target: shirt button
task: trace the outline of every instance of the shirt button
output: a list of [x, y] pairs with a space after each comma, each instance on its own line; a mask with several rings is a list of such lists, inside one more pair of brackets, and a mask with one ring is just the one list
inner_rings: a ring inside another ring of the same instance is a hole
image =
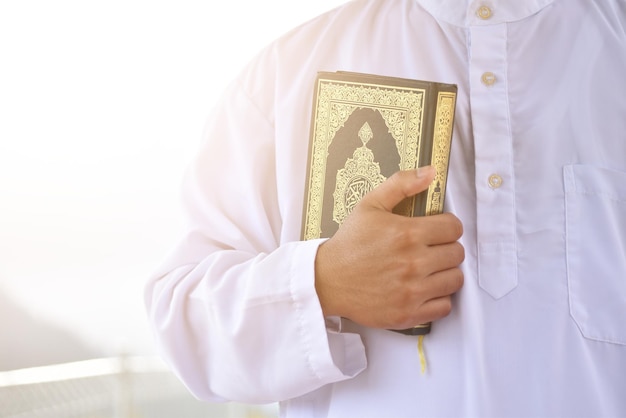
[[476, 13], [478, 17], [484, 20], [485, 20], [489, 19], [492, 15], [492, 13], [491, 9], [487, 6], [483, 5], [484, 6], [479, 7]]
[[488, 181], [489, 185], [492, 189], [496, 189], [500, 187], [501, 186], [503, 181], [501, 176], [500, 176], [496, 174], [492, 174], [489, 178]]
[[486, 72], [482, 74], [481, 79], [482, 83], [487, 86], [489, 86], [493, 85], [496, 81], [496, 77], [494, 73], [490, 72]]

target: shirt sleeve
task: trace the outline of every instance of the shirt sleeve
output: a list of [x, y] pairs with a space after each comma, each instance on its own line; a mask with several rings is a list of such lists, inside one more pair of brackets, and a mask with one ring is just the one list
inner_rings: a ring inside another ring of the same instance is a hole
[[303, 395], [330, 383], [353, 377], [366, 367], [364, 348], [359, 335], [340, 332], [336, 319], [324, 319], [314, 285], [314, 259], [321, 240], [283, 242], [281, 207], [278, 196], [294, 192], [278, 190], [273, 123], [250, 99], [240, 86], [235, 84], [228, 91], [207, 125], [206, 138], [197, 157], [185, 175], [183, 196], [189, 222], [186, 234], [170, 256], [148, 282], [145, 291], [145, 301], [160, 353], [178, 376], [197, 398], [214, 401], [229, 400], [250, 403], [276, 402]]

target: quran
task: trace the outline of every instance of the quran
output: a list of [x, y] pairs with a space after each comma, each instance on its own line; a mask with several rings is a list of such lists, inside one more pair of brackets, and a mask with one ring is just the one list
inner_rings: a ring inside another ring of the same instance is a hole
[[[421, 216], [441, 213], [443, 210], [457, 91], [457, 85], [426, 81], [340, 71], [338, 72], [319, 72], [315, 81], [302, 231], [301, 238], [305, 240], [331, 237], [363, 196], [397, 171], [414, 169], [432, 164], [438, 172], [427, 190], [402, 202], [394, 209], [394, 213], [410, 216]], [[399, 332], [412, 335], [424, 335], [430, 331], [430, 323]]]

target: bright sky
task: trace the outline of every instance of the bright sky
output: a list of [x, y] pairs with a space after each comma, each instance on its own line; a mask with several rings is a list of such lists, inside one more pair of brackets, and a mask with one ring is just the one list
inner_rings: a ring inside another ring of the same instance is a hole
[[346, 0], [232, 0], [218, 2], [205, 0], [119, 0], [97, 1], [73, 0], [0, 1], [0, 288], [37, 316], [60, 323], [110, 350], [126, 349], [135, 352], [151, 352], [141, 295], [146, 278], [175, 242], [181, 225], [178, 196], [182, 172], [197, 146], [206, 117], [226, 83], [263, 45], [292, 27]]

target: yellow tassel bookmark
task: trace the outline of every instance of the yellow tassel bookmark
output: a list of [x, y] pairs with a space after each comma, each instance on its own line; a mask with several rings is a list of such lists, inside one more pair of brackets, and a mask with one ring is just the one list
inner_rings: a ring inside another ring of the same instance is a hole
[[425, 375], [426, 367], [426, 361], [423, 344], [424, 339], [424, 335], [419, 335], [418, 338], [418, 352], [420, 360], [421, 369], [421, 373]]

